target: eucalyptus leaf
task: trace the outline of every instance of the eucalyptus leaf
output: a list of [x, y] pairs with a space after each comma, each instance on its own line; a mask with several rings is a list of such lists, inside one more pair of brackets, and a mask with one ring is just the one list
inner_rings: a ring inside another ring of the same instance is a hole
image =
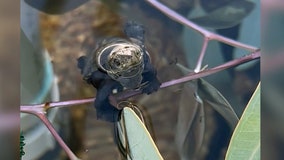
[[245, 110], [232, 136], [226, 156], [226, 160], [239, 160], [243, 159], [248, 160], [259, 160], [260, 158], [260, 83], [259, 83], [257, 88], [254, 93]]
[[184, 160], [197, 158], [196, 157], [202, 145], [205, 129], [205, 124], [204, 109], [203, 102], [199, 97], [197, 94], [197, 89], [196, 87], [197, 85], [193, 83], [186, 83], [184, 86], [181, 96], [179, 107], [177, 125], [177, 129], [175, 139], [180, 157]]
[[234, 129], [237, 124], [239, 120], [235, 112], [229, 103], [223, 96], [219, 91], [210, 84], [204, 80], [202, 79], [198, 79], [198, 92], [201, 97], [202, 97], [203, 101], [205, 101], [210, 104], [213, 108], [215, 110], [225, 119], [232, 129]]
[[127, 107], [125, 107], [122, 112], [121, 116], [121, 120], [118, 123], [119, 131], [118, 133], [121, 141], [124, 141], [120, 143], [123, 144], [126, 149], [127, 153], [127, 159], [136, 160], [152, 160], [150, 159], [157, 160], [161, 160], [163, 159], [158, 150], [153, 140], [152, 139], [150, 134], [145, 126], [136, 114], [131, 108]]
[[35, 8], [43, 12], [50, 14], [62, 14], [66, 12], [74, 9], [78, 7], [88, 1], [90, 0], [24, 0], [26, 3]]
[[229, 28], [238, 24], [253, 10], [255, 5], [253, 2], [246, 0], [234, 0], [229, 2], [228, 2], [224, 5], [217, 8], [209, 12], [203, 16], [191, 18], [189, 17], [190, 20], [202, 26], [217, 29]]
[[[198, 95], [200, 96], [203, 101], [205, 101], [215, 110], [225, 119], [232, 129], [234, 129], [237, 124], [239, 120], [235, 112], [229, 103], [221, 93], [214, 87], [206, 81], [201, 78], [196, 80], [197, 82], [196, 87]], [[192, 71], [181, 64], [178, 63], [177, 66], [183, 73], [187, 74], [191, 72], [193, 72]], [[190, 82], [193, 83], [193, 82], [194, 81]]]

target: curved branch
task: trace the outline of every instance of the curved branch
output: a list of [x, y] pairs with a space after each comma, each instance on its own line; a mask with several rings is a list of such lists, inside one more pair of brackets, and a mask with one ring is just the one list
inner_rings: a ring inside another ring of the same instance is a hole
[[48, 129], [59, 144], [64, 150], [68, 156], [71, 160], [80, 160], [71, 150], [66, 144], [57, 132], [50, 121], [46, 118], [45, 114], [39, 113], [41, 114], [33, 114], [36, 116], [43, 122]]
[[[235, 66], [239, 65], [252, 60], [259, 59], [261, 54], [260, 51], [261, 50], [259, 50], [255, 52], [245, 56], [228, 62], [213, 68], [196, 73], [192, 73], [188, 75], [181, 78], [169, 81], [162, 83], [163, 84], [159, 87], [162, 88], [169, 87], [174, 85], [184, 83], [189, 81], [192, 80], [200, 78], [216, 73]], [[115, 98], [118, 101], [125, 99], [141, 94], [141, 91], [125, 91], [112, 96], [111, 99], [113, 102]]]
[[230, 45], [235, 47], [242, 48], [249, 51], [254, 51], [258, 50], [258, 48], [230, 39], [214, 33], [209, 31], [194, 23], [189, 20], [163, 4], [155, 0], [146, 0], [147, 2], [153, 6], [173, 20], [190, 28], [198, 32], [203, 35], [203, 36], [208, 38], [208, 40], [216, 40]]
[[[159, 87], [163, 88], [171, 86], [182, 83], [188, 82], [188, 81], [204, 77], [224, 70], [244, 63], [252, 60], [259, 59], [261, 54], [259, 49], [257, 51], [245, 56], [228, 62], [213, 68], [196, 73], [192, 73], [186, 76], [176, 79], [165, 82]], [[86, 99], [74, 100], [58, 102], [52, 102], [44, 104], [32, 105], [26, 105], [20, 106], [20, 112], [22, 112], [34, 114], [34, 112], [42, 112], [49, 109], [49, 108], [58, 107], [65, 107], [73, 105], [76, 105], [93, 102], [96, 98], [88, 98]], [[126, 90], [126, 91], [110, 96], [111, 103], [115, 105], [115, 102], [135, 96], [141, 94], [141, 91]]]

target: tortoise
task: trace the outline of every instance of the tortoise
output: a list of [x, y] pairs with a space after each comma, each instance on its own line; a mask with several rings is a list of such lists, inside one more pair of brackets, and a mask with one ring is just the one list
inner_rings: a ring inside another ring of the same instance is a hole
[[105, 121], [114, 122], [118, 121], [119, 119], [120, 110], [110, 104], [110, 103], [108, 98], [115, 88], [119, 93], [125, 89], [140, 90], [144, 93], [149, 94], [155, 91], [157, 91], [161, 84], [157, 77], [157, 73], [151, 62], [150, 56], [145, 47], [144, 42], [144, 35], [145, 31], [144, 26], [133, 21], [128, 21], [124, 27], [124, 32], [127, 37], [123, 38], [114, 37], [106, 38], [98, 43], [93, 51], [88, 54], [89, 55], [79, 57], [77, 61], [77, 65], [80, 70], [84, 80], [89, 84], [93, 85], [97, 90], [96, 98], [94, 104], [97, 111], [97, 118]]

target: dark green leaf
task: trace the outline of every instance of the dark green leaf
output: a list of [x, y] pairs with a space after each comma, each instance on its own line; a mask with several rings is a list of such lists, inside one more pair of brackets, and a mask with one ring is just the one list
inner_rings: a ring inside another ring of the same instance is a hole
[[[219, 91], [209, 83], [202, 79], [198, 79], [197, 82], [197, 83], [195, 81], [191, 81], [191, 83], [195, 84], [196, 83], [196, 86], [195, 88], [198, 94], [204, 102], [206, 102], [224, 118], [228, 123], [232, 129], [234, 129], [239, 119], [236, 114], [235, 112], [229, 103]], [[193, 71], [189, 69], [180, 64], [177, 64], [177, 65], [181, 70], [182, 72], [186, 74], [191, 72]]]
[[66, 12], [76, 8], [88, 1], [89, 0], [25, 0], [26, 3], [35, 8], [43, 12], [50, 14], [62, 14]]
[[235, 112], [229, 103], [222, 95], [219, 91], [210, 84], [209, 83], [202, 79], [198, 79], [198, 92], [203, 101], [205, 101], [210, 104], [213, 108], [215, 110], [226, 120], [232, 129], [234, 129], [239, 120]]
[[204, 108], [202, 100], [201, 100], [197, 94], [197, 92], [196, 83], [192, 82], [185, 84], [185, 85], [183, 89], [180, 101], [179, 108], [177, 126], [176, 137], [176, 141], [181, 159], [194, 159], [197, 155], [202, 144], [204, 136], [205, 126]]
[[215, 9], [207, 13], [203, 16], [198, 17], [190, 18], [190, 20], [202, 26], [217, 29], [228, 28], [236, 25], [240, 23], [253, 9], [255, 5], [254, 3], [250, 1], [239, 0], [236, 0], [225, 3], [225, 4], [218, 7], [214, 7]]

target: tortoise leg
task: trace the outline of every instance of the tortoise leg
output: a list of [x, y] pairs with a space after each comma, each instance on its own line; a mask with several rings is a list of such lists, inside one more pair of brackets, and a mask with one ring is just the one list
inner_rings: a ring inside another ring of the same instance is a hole
[[124, 33], [130, 38], [136, 39], [140, 41], [143, 45], [144, 41], [144, 36], [145, 30], [143, 26], [143, 25], [137, 23], [133, 21], [128, 21], [124, 27]]
[[118, 87], [121, 85], [117, 82], [112, 80], [106, 80], [98, 87], [97, 92], [97, 93], [94, 105], [96, 109], [97, 115], [97, 119], [98, 119], [110, 122], [115, 122], [119, 120], [119, 118], [120, 110], [111, 105], [108, 98], [110, 94], [111, 94], [113, 89]]
[[86, 56], [82, 56], [78, 58], [77, 61], [77, 67], [81, 70], [81, 74], [82, 74], [87, 61], [87, 57]]

